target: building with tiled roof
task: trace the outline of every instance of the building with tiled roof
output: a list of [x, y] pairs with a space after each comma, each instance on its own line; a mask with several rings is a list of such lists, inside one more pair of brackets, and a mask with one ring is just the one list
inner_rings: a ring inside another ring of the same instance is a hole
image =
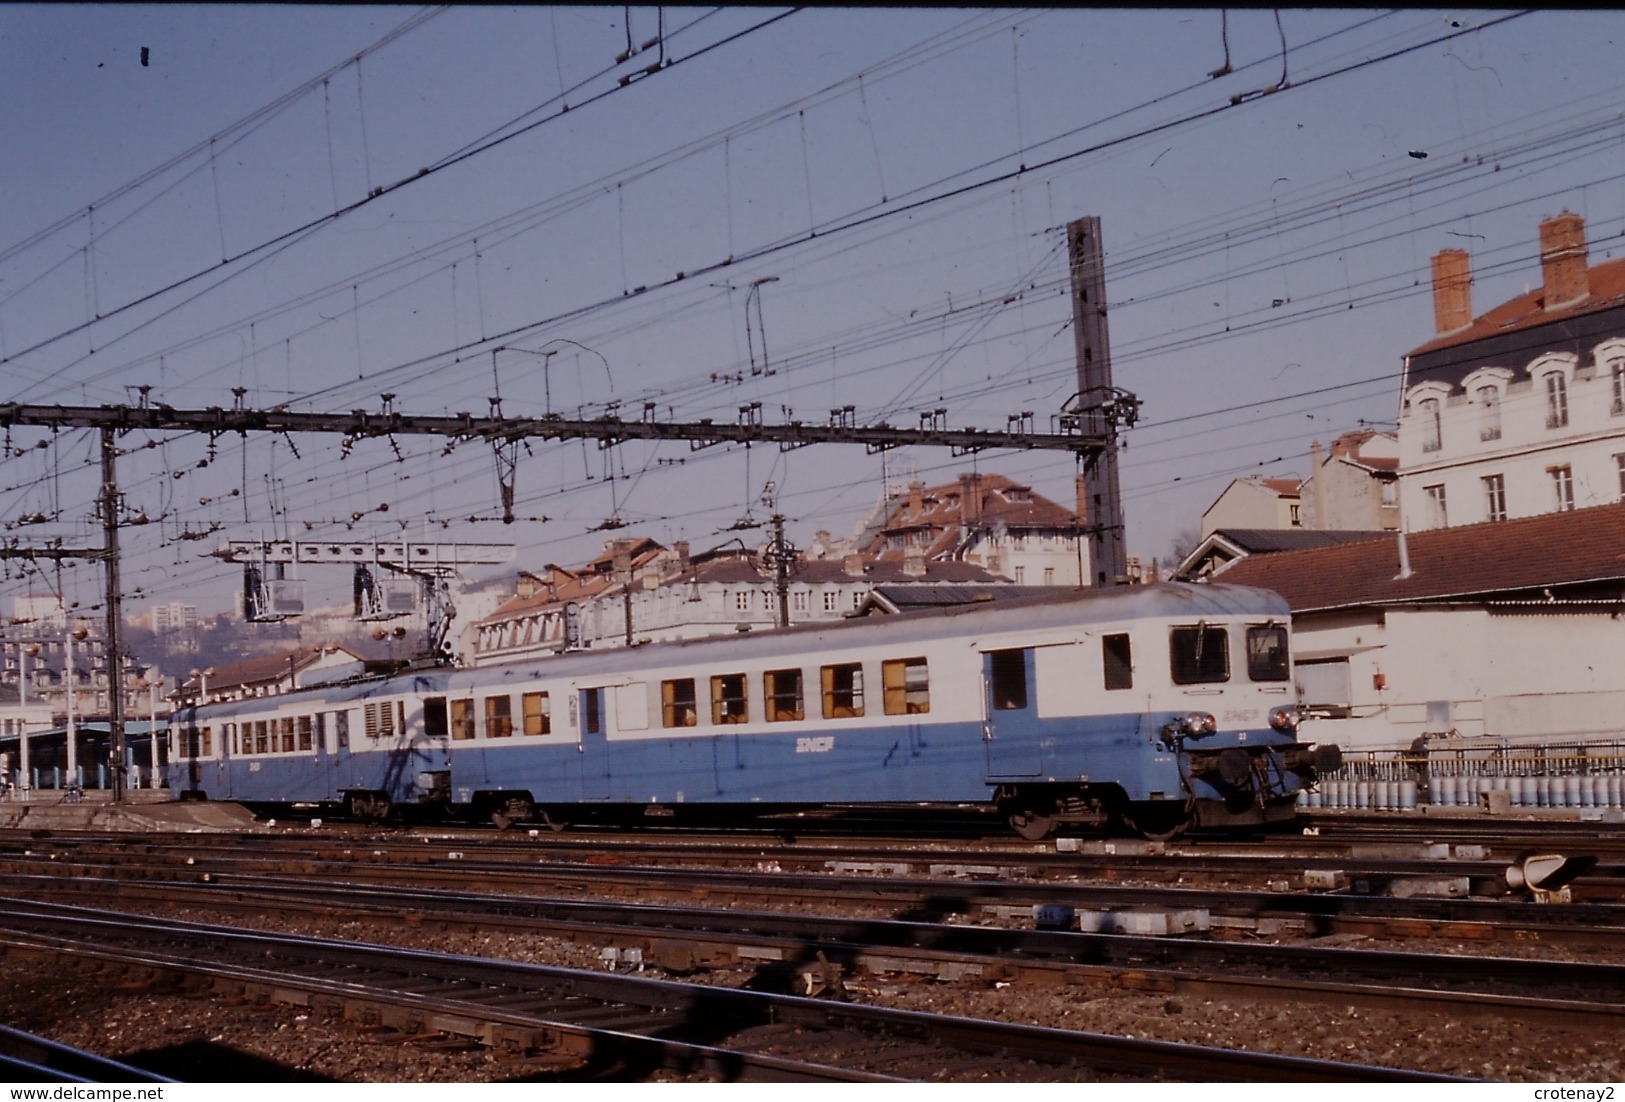
[[1407, 530], [1508, 519], [1625, 500], [1625, 259], [1589, 266], [1583, 218], [1568, 211], [1540, 225], [1541, 286], [1473, 317], [1468, 253], [1453, 248], [1432, 259], [1437, 335], [1405, 357], [1399, 429], [1401, 502]]
[[366, 673], [366, 664], [361, 656], [342, 646], [317, 646], [258, 656], [218, 666], [196, 670], [175, 689], [175, 699], [182, 702], [234, 700], [283, 694], [300, 688], [337, 682]]
[[1288, 529], [1302, 527], [1300, 480], [1296, 476], [1280, 477], [1247, 476], [1233, 480], [1202, 515], [1201, 536], [1205, 538], [1218, 529]]
[[1247, 556], [1334, 545], [1379, 537], [1382, 532], [1369, 530], [1341, 531], [1319, 531], [1302, 528], [1284, 529], [1225, 529], [1215, 530], [1199, 543], [1170, 573], [1170, 579], [1178, 581], [1205, 581], [1213, 579]]
[[1625, 739], [1625, 579], [1625, 502], [1586, 509], [1405, 534], [1383, 533], [1361, 541], [1244, 557], [1223, 573], [1224, 582], [1269, 588], [1283, 595], [1292, 609], [1296, 676], [1305, 704], [1327, 721], [1306, 726], [1305, 736], [1346, 746], [1408, 747], [1418, 736], [1449, 734], [1525, 739]]
[[1310, 475], [1301, 483], [1301, 517], [1304, 528], [1326, 531], [1393, 530], [1399, 528], [1400, 516], [1398, 484], [1399, 447], [1396, 435], [1364, 427], [1335, 437], [1324, 451], [1317, 440], [1311, 446]]
[[918, 481], [909, 484], [906, 493], [890, 493], [864, 521], [855, 536], [835, 549], [838, 554], [853, 550], [871, 563], [896, 563], [915, 558], [934, 563], [958, 562], [976, 565], [1019, 584], [1076, 586], [1088, 577], [1086, 529], [1080, 515], [1033, 491], [1031, 486], [994, 473], [964, 473], [955, 482], [929, 487]]

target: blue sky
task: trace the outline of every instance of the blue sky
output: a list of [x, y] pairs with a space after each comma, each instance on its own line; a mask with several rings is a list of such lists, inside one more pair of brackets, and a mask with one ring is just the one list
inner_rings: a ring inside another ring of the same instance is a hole
[[[1063, 225], [1084, 214], [1103, 219], [1115, 380], [1145, 403], [1121, 461], [1130, 554], [1161, 559], [1233, 476], [1306, 472], [1310, 441], [1395, 417], [1400, 357], [1432, 335], [1427, 259], [1446, 246], [1473, 253], [1475, 313], [1538, 282], [1536, 224], [1566, 208], [1586, 216], [1593, 263], [1616, 254], [1625, 216], [1619, 13], [1403, 10], [1269, 10], [663, 9], [622, 7], [0, 6], [4, 207], [0, 207], [0, 400], [92, 405], [133, 401], [138, 385], [175, 407], [285, 404], [318, 412], [379, 408], [385, 392], [410, 413], [485, 412], [496, 395], [509, 415], [606, 412], [731, 420], [756, 401], [768, 420], [824, 420], [835, 406], [902, 426], [943, 407], [951, 424], [995, 428], [1027, 410], [1043, 428], [1075, 389]], [[944, 482], [971, 468], [1008, 474], [1068, 503], [1075, 464], [1066, 454], [891, 452], [534, 444], [518, 467], [518, 524], [503, 526], [489, 449], [418, 439], [361, 442], [128, 436], [119, 472], [128, 511], [157, 522], [128, 532], [125, 585], [137, 598], [227, 608], [238, 576], [203, 553], [218, 539], [416, 537], [517, 542], [521, 567], [587, 559], [614, 530], [713, 547], [739, 519], [759, 520], [770, 480], [795, 542], [850, 531], [890, 479]], [[16, 429], [0, 469], [0, 515], [8, 538], [94, 543], [95, 448], [88, 434]], [[98, 601], [96, 570], [64, 570], [69, 600]], [[56, 586], [55, 571], [22, 577], [14, 564], [0, 596]]]

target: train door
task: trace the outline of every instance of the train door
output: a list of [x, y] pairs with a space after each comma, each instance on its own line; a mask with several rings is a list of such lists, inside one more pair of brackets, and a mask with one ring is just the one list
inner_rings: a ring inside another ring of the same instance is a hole
[[600, 687], [580, 690], [579, 705], [582, 764], [582, 798], [588, 800], [609, 798], [610, 793], [610, 771], [608, 762], [606, 696], [605, 689]]
[[175, 741], [172, 766], [172, 782], [181, 799], [202, 799], [206, 792], [201, 755], [201, 736], [196, 720], [196, 706], [183, 709], [176, 714]]
[[1031, 777], [1040, 774], [1042, 758], [1041, 735], [1038, 719], [1033, 649], [1026, 648], [984, 652], [984, 739], [986, 746], [988, 772], [991, 777]]

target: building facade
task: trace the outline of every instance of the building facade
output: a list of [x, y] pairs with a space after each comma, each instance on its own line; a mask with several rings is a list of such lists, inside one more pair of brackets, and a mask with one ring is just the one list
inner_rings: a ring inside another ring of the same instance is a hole
[[1202, 516], [1201, 536], [1205, 538], [1218, 529], [1293, 529], [1303, 527], [1301, 483], [1297, 477], [1250, 477], [1233, 480]]
[[1399, 424], [1401, 502], [1407, 531], [1524, 517], [1625, 500], [1625, 259], [1589, 267], [1583, 219], [1566, 212], [1540, 225], [1542, 285], [1475, 318], [1471, 314], [1469, 257], [1462, 250], [1445, 250], [1432, 260], [1437, 336], [1406, 357]]
[[1317, 440], [1311, 447], [1311, 473], [1300, 486], [1302, 527], [1317, 531], [1396, 530], [1400, 524], [1399, 488], [1398, 483], [1399, 443], [1396, 435], [1367, 428], [1338, 435], [1324, 451]]

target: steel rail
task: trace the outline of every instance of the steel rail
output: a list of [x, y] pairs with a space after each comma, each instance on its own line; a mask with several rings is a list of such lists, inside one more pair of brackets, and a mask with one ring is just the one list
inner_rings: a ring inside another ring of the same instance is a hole
[[[464, 991], [497, 988], [538, 995], [568, 995], [675, 1013], [714, 1032], [725, 1021], [731, 1030], [764, 1023], [789, 1023], [924, 1041], [941, 1049], [937, 1056], [969, 1049], [1019, 1058], [1086, 1065], [1098, 1071], [1152, 1078], [1240, 1079], [1249, 1081], [1416, 1082], [1463, 1081], [1430, 1073], [943, 1016], [747, 991], [347, 942], [249, 932], [234, 928], [97, 909], [11, 902], [0, 909], [17, 942], [101, 959], [128, 959], [145, 966], [235, 978], [268, 986], [377, 998], [380, 976], [395, 975], [413, 985], [428, 981]], [[469, 997], [443, 996], [437, 998], [401, 991], [397, 982], [395, 994], [426, 1012], [471, 1015], [500, 1013], [512, 1023], [546, 1031], [571, 1024], [498, 1009]], [[313, 965], [347, 970], [344, 980], [298, 975], [287, 968]], [[255, 967], [219, 963], [223, 951], [246, 948], [257, 962]], [[207, 959], [177, 957], [177, 942], [209, 955]], [[718, 1050], [726, 1060], [743, 1055], [729, 1050]], [[109, 950], [112, 945], [130, 946], [121, 954]], [[75, 942], [66, 935], [71, 929], [84, 941]], [[366, 980], [362, 968], [375, 969]]]
[[[1274, 1000], [1307, 999], [1386, 1007], [1428, 1005], [1442, 1011], [1545, 1019], [1564, 1025], [1625, 1022], [1625, 1003], [1430, 987], [1415, 980], [1460, 981], [1463, 957], [1398, 953], [1403, 967], [1390, 971], [1349, 968], [1378, 980], [1367, 984], [1269, 975], [1272, 947], [1223, 944], [1217, 971], [1208, 950], [1189, 955], [1180, 948], [1203, 943], [1084, 934], [702, 909], [552, 901], [438, 891], [356, 889], [353, 885], [255, 881], [240, 878], [203, 885], [118, 881], [148, 901], [252, 910], [301, 906], [324, 917], [387, 923], [434, 921], [451, 930], [475, 926], [642, 948], [647, 962], [683, 973], [710, 965], [735, 966], [750, 960], [774, 959], [811, 968], [815, 959], [851, 970], [919, 972], [948, 978], [1043, 979], [1122, 986], [1125, 967], [1131, 966], [1136, 987], [1189, 994], [1241, 994]], [[10, 885], [36, 899], [45, 892], [82, 890], [80, 882], [41, 880]], [[1316, 969], [1322, 975], [1338, 975], [1338, 968], [1370, 950], [1311, 950], [1331, 957]], [[1474, 957], [1468, 970], [1491, 985], [1508, 982], [1496, 971], [1503, 959]], [[1152, 943], [1170, 950], [1160, 969], [1147, 967], [1145, 947]], [[1548, 962], [1537, 962], [1536, 976], [1553, 973]]]

